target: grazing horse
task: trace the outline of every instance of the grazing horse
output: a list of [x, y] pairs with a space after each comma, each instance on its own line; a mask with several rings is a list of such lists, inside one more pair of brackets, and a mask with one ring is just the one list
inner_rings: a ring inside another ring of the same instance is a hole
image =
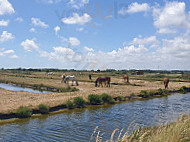
[[164, 85], [165, 89], [168, 88], [169, 80], [168, 78], [164, 78]]
[[125, 82], [129, 83], [129, 79], [128, 75], [124, 75], [123, 77], [124, 81]]
[[71, 79], [72, 83], [72, 87], [73, 85], [74, 80], [75, 82], [77, 87], [78, 86], [78, 82], [75, 76], [74, 75], [72, 76], [68, 76], [62, 75], [62, 79], [61, 84], [64, 80], [64, 83], [68, 85], [69, 87], [69, 82]]
[[52, 80], [53, 72], [49, 72], [48, 71], [47, 76], [51, 76], [51, 78]]
[[110, 87], [110, 83], [111, 79], [110, 77], [98, 77], [95, 82], [95, 87], [100, 87], [100, 84], [103, 88], [102, 82], [104, 82], [105, 86], [107, 83], [107, 87]]

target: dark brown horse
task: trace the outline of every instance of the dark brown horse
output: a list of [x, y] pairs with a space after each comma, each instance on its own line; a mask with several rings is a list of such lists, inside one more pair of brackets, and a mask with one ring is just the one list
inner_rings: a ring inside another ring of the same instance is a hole
[[168, 88], [169, 80], [168, 78], [164, 78], [164, 85], [165, 89]]
[[111, 79], [110, 77], [98, 77], [95, 82], [95, 87], [100, 87], [100, 84], [103, 88], [102, 82], [103, 83], [106, 85], [108, 86], [106, 87], [110, 87], [110, 83]]
[[125, 82], [129, 83], [129, 79], [128, 75], [124, 75], [123, 77], [124, 81]]

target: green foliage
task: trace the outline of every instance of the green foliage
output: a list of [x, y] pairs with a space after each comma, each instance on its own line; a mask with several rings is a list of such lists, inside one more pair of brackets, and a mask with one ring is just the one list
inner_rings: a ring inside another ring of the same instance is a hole
[[38, 106], [40, 113], [44, 114], [48, 114], [49, 112], [49, 107], [47, 105], [41, 104]]
[[165, 89], [163, 89], [159, 88], [157, 92], [158, 95], [167, 95], [169, 92]]
[[145, 90], [141, 90], [140, 95], [141, 96], [144, 98], [145, 98], [149, 97], [149, 93]]
[[110, 103], [111, 104], [115, 102], [113, 98], [109, 95], [105, 93], [104, 92], [101, 96], [102, 99], [104, 103]]
[[74, 103], [76, 106], [76, 107], [80, 108], [84, 108], [86, 104], [86, 103], [83, 98], [79, 97], [75, 97], [74, 99]]
[[17, 116], [20, 118], [26, 118], [31, 116], [32, 114], [31, 109], [30, 109], [26, 107], [20, 106], [22, 107], [19, 107], [16, 111]]
[[153, 91], [149, 91], [148, 94], [149, 92], [149, 96], [154, 96], [155, 94], [155, 92]]
[[181, 91], [185, 93], [188, 89], [186, 86], [182, 86], [180, 89], [180, 91]]
[[131, 92], [130, 97], [135, 97], [135, 95], [136, 94], [132, 93]]
[[99, 95], [92, 94], [88, 96], [88, 100], [91, 105], [98, 105], [103, 103], [102, 99], [103, 98]]
[[68, 109], [72, 109], [74, 106], [73, 101], [72, 103], [69, 99], [66, 104], [66, 106]]

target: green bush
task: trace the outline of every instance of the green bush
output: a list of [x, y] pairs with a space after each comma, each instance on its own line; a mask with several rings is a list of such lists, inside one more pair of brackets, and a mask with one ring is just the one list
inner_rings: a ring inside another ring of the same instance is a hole
[[68, 109], [72, 109], [74, 106], [73, 101], [72, 103], [69, 99], [66, 104], [66, 106]]
[[187, 91], [187, 87], [186, 86], [182, 86], [180, 89], [180, 91], [185, 92]]
[[102, 99], [104, 103], [111, 103], [111, 104], [115, 102], [113, 98], [109, 95], [105, 93], [104, 92], [101, 96]]
[[155, 92], [153, 91], [149, 91], [149, 96], [154, 96], [155, 94]]
[[43, 104], [41, 104], [38, 106], [40, 113], [44, 114], [48, 114], [49, 112], [49, 107]]
[[169, 92], [165, 89], [163, 89], [159, 88], [157, 93], [159, 94], [157, 95], [167, 95], [168, 93]]
[[145, 90], [141, 90], [140, 95], [141, 96], [144, 98], [145, 98], [149, 97], [149, 93]]
[[22, 107], [19, 107], [16, 111], [17, 116], [20, 118], [26, 118], [31, 116], [32, 114], [31, 109], [30, 109], [26, 107], [20, 106]]
[[131, 92], [130, 97], [135, 97], [135, 95], [136, 94], [132, 93]]
[[84, 108], [86, 104], [86, 103], [83, 98], [79, 97], [75, 97], [74, 99], [74, 103], [76, 106], [76, 107], [80, 108]]
[[102, 99], [103, 98], [99, 95], [92, 94], [88, 96], [88, 100], [91, 105], [98, 105], [103, 103]]

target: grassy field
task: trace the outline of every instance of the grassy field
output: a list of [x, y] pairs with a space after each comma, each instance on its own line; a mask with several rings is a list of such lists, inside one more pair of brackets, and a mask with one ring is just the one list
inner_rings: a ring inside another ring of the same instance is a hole
[[[0, 88], [0, 113], [6, 113], [15, 112], [15, 110], [21, 106], [25, 106], [31, 108], [35, 108], [40, 104], [44, 104], [50, 106], [48, 107], [53, 107], [59, 105], [66, 104], [67, 100], [71, 100], [75, 97], [81, 97], [86, 100], [88, 99], [88, 95], [93, 94], [98, 94], [107, 93], [113, 97], [122, 96], [130, 96], [131, 93], [138, 94], [142, 90], [153, 90], [161, 88], [164, 89], [163, 80], [164, 77], [170, 77], [169, 89], [174, 90], [178, 89], [183, 86], [190, 87], [190, 80], [188, 77], [184, 77], [180, 74], [166, 74], [146, 73], [143, 75], [132, 75], [128, 74], [130, 83], [128, 84], [123, 81], [123, 72], [103, 72], [99, 73], [95, 72], [94, 73], [90, 72], [54, 72], [53, 76], [47, 76], [46, 72], [23, 71], [7, 70], [0, 70], [0, 82], [13, 83], [22, 86], [22, 85], [39, 86], [44, 86], [54, 88], [58, 88], [64, 90], [68, 87], [63, 83], [61, 83], [61, 78], [62, 74], [69, 75], [75, 75], [79, 82], [79, 86], [73, 86], [72, 87], [70, 83], [71, 88], [75, 87], [79, 90], [71, 91], [73, 90], [68, 90], [64, 92], [41, 93], [37, 93], [21, 92], [11, 91]], [[94, 82], [98, 76], [110, 76], [112, 84], [110, 88], [104, 87], [95, 87]], [[88, 77], [89, 73], [92, 74], [92, 80], [89, 80]]]

